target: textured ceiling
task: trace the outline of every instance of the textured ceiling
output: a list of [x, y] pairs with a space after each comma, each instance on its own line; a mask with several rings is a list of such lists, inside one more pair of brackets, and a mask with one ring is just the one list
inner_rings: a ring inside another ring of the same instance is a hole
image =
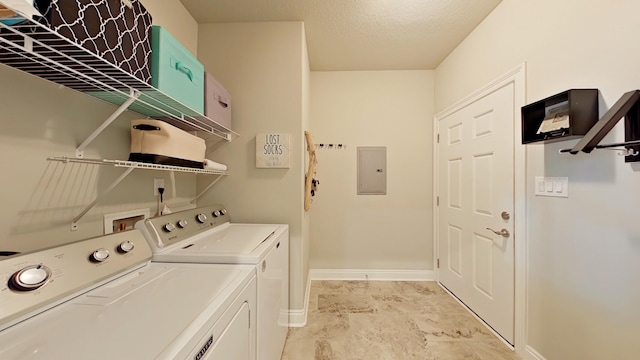
[[258, 22], [267, 21], [304, 21], [311, 69], [315, 71], [360, 70], [389, 70], [434, 69], [502, 0], [180, 0], [198, 23]]

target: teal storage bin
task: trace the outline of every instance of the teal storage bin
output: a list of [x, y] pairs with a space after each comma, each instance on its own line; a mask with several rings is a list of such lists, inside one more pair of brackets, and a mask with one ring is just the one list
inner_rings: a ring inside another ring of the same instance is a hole
[[152, 86], [190, 108], [200, 115], [204, 114], [204, 66], [165, 29], [159, 26], [152, 26], [152, 64], [151, 68], [152, 78]]

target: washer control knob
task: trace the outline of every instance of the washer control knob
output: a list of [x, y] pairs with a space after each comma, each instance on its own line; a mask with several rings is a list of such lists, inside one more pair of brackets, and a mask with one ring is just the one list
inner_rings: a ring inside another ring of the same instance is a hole
[[221, 214], [221, 212], [216, 210], [217, 211], [215, 211], [211, 214], [215, 217], [219, 217]]
[[9, 281], [12, 288], [18, 291], [30, 291], [38, 289], [47, 283], [51, 276], [51, 270], [47, 267], [43, 265], [32, 265], [22, 269], [11, 276]]
[[123, 253], [127, 253], [133, 250], [134, 248], [134, 243], [130, 241], [124, 241], [126, 242], [122, 242], [118, 247], [118, 251], [122, 252]]
[[220, 212], [222, 215], [226, 215], [227, 214], [227, 210], [224, 208], [220, 210]]
[[196, 220], [200, 223], [204, 223], [207, 219], [206, 215], [202, 213], [201, 213], [196, 216]]
[[170, 232], [174, 230], [175, 228], [175, 227], [172, 223], [168, 223], [164, 225], [163, 224], [162, 229], [166, 232]]
[[187, 220], [184, 219], [179, 221], [178, 220], [177, 224], [179, 228], [185, 228], [188, 224]]
[[102, 262], [106, 260], [110, 255], [109, 251], [105, 248], [101, 248], [94, 251], [91, 256], [91, 260], [97, 262]]

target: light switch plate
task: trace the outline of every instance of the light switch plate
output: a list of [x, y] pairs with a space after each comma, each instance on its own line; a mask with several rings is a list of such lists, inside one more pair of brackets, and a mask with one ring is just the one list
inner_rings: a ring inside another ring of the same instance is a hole
[[568, 177], [547, 177], [537, 176], [535, 179], [535, 196], [562, 197], [568, 198]]

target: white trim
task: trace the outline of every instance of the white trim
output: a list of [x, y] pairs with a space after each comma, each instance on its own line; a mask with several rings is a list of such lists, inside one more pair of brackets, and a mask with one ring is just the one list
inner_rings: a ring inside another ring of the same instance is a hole
[[[526, 68], [526, 63], [522, 63], [506, 73], [479, 89], [436, 114], [434, 118], [438, 121], [448, 116], [474, 102], [486, 96], [487, 94], [495, 91], [509, 83], [513, 82], [517, 79], [524, 75]], [[517, 109], [518, 117], [520, 119], [520, 108]], [[524, 80], [524, 76], [523, 78], [519, 80]]]
[[404, 281], [436, 281], [435, 271], [431, 270], [383, 270], [361, 269], [310, 269], [308, 277], [312, 280], [359, 280]]
[[289, 327], [304, 327], [307, 322], [307, 318], [309, 302], [310, 295], [311, 281], [311, 276], [309, 272], [307, 279], [304, 301], [304, 309], [289, 309]]
[[528, 247], [526, 227], [526, 147], [521, 142], [521, 107], [525, 105], [526, 99], [526, 63], [522, 63], [505, 74], [440, 112], [434, 116], [434, 155], [433, 162], [434, 186], [433, 190], [434, 198], [434, 225], [433, 229], [434, 247], [434, 264], [436, 263], [438, 254], [438, 226], [439, 214], [435, 199], [438, 195], [438, 147], [437, 138], [439, 121], [444, 118], [476, 101], [490, 93], [510, 83], [514, 83], [514, 211], [516, 215], [514, 219], [515, 262], [514, 315], [514, 333], [515, 350], [519, 355], [523, 355], [527, 349], [526, 345], [528, 320], [527, 315], [527, 280], [528, 266], [527, 261]]
[[289, 327], [303, 327], [306, 325], [307, 321], [307, 306], [305, 306], [305, 309], [290, 310], [289, 313]]
[[515, 264], [515, 292], [514, 296], [515, 306], [514, 322], [515, 332], [515, 349], [518, 354], [524, 353], [526, 347], [528, 319], [527, 317], [528, 301], [527, 293], [528, 289], [528, 247], [526, 221], [527, 217], [526, 208], [526, 146], [522, 144], [521, 138], [522, 134], [521, 107], [526, 104], [526, 64], [522, 63], [518, 72], [513, 75], [514, 87], [515, 114], [514, 143], [514, 175], [515, 193], [514, 212], [518, 215], [514, 218]]
[[545, 360], [547, 359], [543, 356], [533, 348], [531, 346], [527, 345], [525, 349], [525, 353], [524, 359], [527, 360]]

